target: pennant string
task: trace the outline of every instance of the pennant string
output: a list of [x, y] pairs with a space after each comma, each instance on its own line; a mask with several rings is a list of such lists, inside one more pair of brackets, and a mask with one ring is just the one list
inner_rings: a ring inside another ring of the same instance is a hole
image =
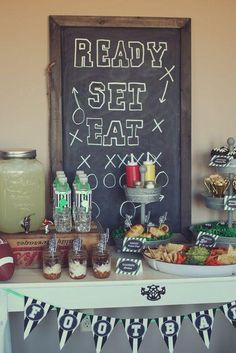
[[10, 294], [12, 294], [20, 298], [24, 298], [26, 296], [13, 290], [6, 288], [7, 289], [3, 289], [5, 288], [1, 289]]
[[[96, 353], [100, 353], [104, 345], [118, 322], [122, 322], [133, 353], [137, 353], [149, 326], [149, 324], [153, 323], [157, 324], [163, 339], [167, 346], [170, 353], [174, 353], [175, 345], [184, 319], [190, 319], [194, 327], [197, 331], [205, 344], [207, 348], [209, 348], [215, 317], [217, 311], [223, 312], [225, 316], [236, 329], [236, 301], [228, 302], [217, 307], [182, 315], [154, 318], [128, 318], [124, 319], [105, 316], [100, 316], [83, 313], [78, 310], [60, 308], [33, 298], [28, 297], [9, 288], [4, 288], [1, 290], [18, 297], [24, 299], [25, 303], [24, 308], [24, 339], [26, 339], [35, 327], [46, 317], [50, 310], [57, 309], [57, 317], [59, 340], [60, 349], [62, 349], [70, 337], [79, 326], [84, 317], [88, 316], [91, 323], [91, 329], [94, 338]], [[203, 328], [206, 330], [202, 333]]]
[[[20, 298], [24, 298], [26, 296], [22, 294], [8, 288], [4, 288], [1, 290], [3, 290], [9, 293], [10, 294], [17, 296]], [[210, 309], [218, 311], [222, 312], [221, 311], [220, 307], [222, 306], [222, 305], [219, 307], [214, 307]], [[188, 317], [191, 313], [187, 313], [187, 314], [180, 315], [184, 317], [184, 319], [187, 319]], [[155, 319], [150, 319], [151, 321], [149, 322], [154, 323], [156, 322], [155, 320], [157, 319], [153, 318]], [[89, 316], [92, 314], [88, 313], [84, 313], [85, 315]], [[123, 320], [118, 318], [118, 319], [121, 323], [122, 321]], [[228, 301], [227, 303], [233, 302], [233, 299], [232, 301]], [[55, 306], [54, 307], [55, 309]]]

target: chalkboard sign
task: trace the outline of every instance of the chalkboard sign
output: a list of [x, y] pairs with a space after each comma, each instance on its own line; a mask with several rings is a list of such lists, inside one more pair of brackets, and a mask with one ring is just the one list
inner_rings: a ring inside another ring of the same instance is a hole
[[158, 223], [159, 216], [168, 211], [167, 221], [172, 232], [184, 232], [191, 223], [191, 191], [190, 174], [191, 166], [190, 61], [190, 19], [171, 18], [95, 17], [50, 16], [50, 62], [49, 66], [50, 84], [50, 152], [51, 174], [53, 178], [56, 170], [64, 170], [72, 183], [76, 170], [83, 170], [88, 174], [90, 184], [93, 190], [93, 217], [97, 217], [103, 227], [115, 228], [122, 224], [126, 213], [133, 215], [132, 223], [140, 222], [140, 205], [126, 200], [123, 188], [125, 181], [125, 167], [132, 153], [136, 161], [141, 164], [149, 157], [154, 161], [156, 168], [156, 182], [162, 186], [160, 201], [146, 205], [146, 212], [151, 211], [151, 222]]

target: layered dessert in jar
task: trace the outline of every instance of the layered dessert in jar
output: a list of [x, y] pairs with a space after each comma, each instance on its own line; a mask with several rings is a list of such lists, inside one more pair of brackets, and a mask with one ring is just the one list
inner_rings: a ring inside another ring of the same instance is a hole
[[111, 270], [111, 259], [110, 254], [108, 249], [100, 249], [99, 246], [96, 250], [95, 248], [92, 255], [92, 265], [93, 273], [96, 278], [101, 278], [99, 279], [107, 278], [110, 276]]
[[69, 270], [69, 274], [72, 279], [82, 279], [86, 276], [87, 270], [87, 252], [84, 250], [78, 250], [72, 249], [69, 253], [68, 260]]

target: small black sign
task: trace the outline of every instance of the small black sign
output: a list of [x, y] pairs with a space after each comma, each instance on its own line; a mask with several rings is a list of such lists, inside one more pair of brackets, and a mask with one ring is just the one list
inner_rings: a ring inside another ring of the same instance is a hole
[[143, 245], [145, 241], [145, 239], [135, 238], [126, 238], [128, 237], [124, 238], [122, 251], [125, 252], [141, 252], [142, 248], [143, 250]]
[[118, 258], [116, 265], [116, 273], [120, 274], [133, 275], [138, 275], [142, 270], [142, 263], [141, 259], [135, 259], [129, 258], [131, 259], [125, 258]]
[[197, 237], [196, 244], [197, 245], [209, 247], [214, 247], [216, 245], [216, 241], [218, 237], [217, 235], [212, 234], [204, 232], [199, 232]]
[[224, 209], [227, 210], [235, 210], [236, 208], [236, 196], [225, 196], [224, 203]]
[[124, 272], [135, 272], [137, 270], [138, 266], [138, 264], [129, 260], [123, 260], [119, 265], [119, 269]]

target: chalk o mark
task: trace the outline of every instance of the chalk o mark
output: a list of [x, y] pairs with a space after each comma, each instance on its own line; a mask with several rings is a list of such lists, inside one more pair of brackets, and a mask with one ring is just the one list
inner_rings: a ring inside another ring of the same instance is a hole
[[[101, 211], [100, 208], [96, 202], [92, 201], [92, 218], [96, 218], [97, 219], [100, 215]], [[95, 216], [94, 207], [95, 206], [97, 210], [97, 214]]]
[[[116, 183], [116, 178], [114, 174], [112, 173], [108, 173], [104, 176], [103, 180], [103, 184], [105, 187], [110, 189], [115, 187]], [[113, 184], [109, 185], [107, 185], [106, 179], [110, 177], [108, 176], [111, 176], [113, 180]]]
[[119, 185], [123, 190], [123, 188], [125, 184], [125, 180], [122, 179], [125, 177], [126, 173], [123, 173], [119, 178]]
[[[97, 176], [93, 173], [89, 173], [91, 174], [88, 174], [88, 178], [91, 189], [92, 190], [96, 190], [98, 186], [98, 180]], [[94, 179], [94, 183], [93, 182], [93, 177]], [[92, 178], [92, 182], [91, 180]], [[96, 184], [94, 185], [92, 184]]]
[[[125, 201], [121, 204], [120, 209], [120, 213], [121, 217], [125, 219], [125, 214], [129, 214], [131, 216], [133, 217], [131, 218], [135, 217], [136, 211], [136, 209], [134, 203], [131, 201]], [[126, 204], [130, 204], [132, 206], [133, 210], [133, 214], [129, 213], [128, 210], [129, 212], [128, 208], [130, 207], [126, 207], [127, 209], [123, 211], [123, 209], [125, 205]]]
[[74, 111], [72, 116], [72, 120], [74, 123], [74, 124], [78, 125], [82, 124], [85, 120], [85, 114], [82, 108], [78, 107], [80, 108], [78, 108]]
[[162, 184], [162, 183], [159, 184], [163, 187], [162, 188], [166, 187], [169, 183], [169, 178], [166, 172], [162, 171], [160, 171], [156, 176], [155, 181], [157, 184], [158, 179], [161, 174], [164, 174], [165, 179], [166, 177], [166, 182]]

